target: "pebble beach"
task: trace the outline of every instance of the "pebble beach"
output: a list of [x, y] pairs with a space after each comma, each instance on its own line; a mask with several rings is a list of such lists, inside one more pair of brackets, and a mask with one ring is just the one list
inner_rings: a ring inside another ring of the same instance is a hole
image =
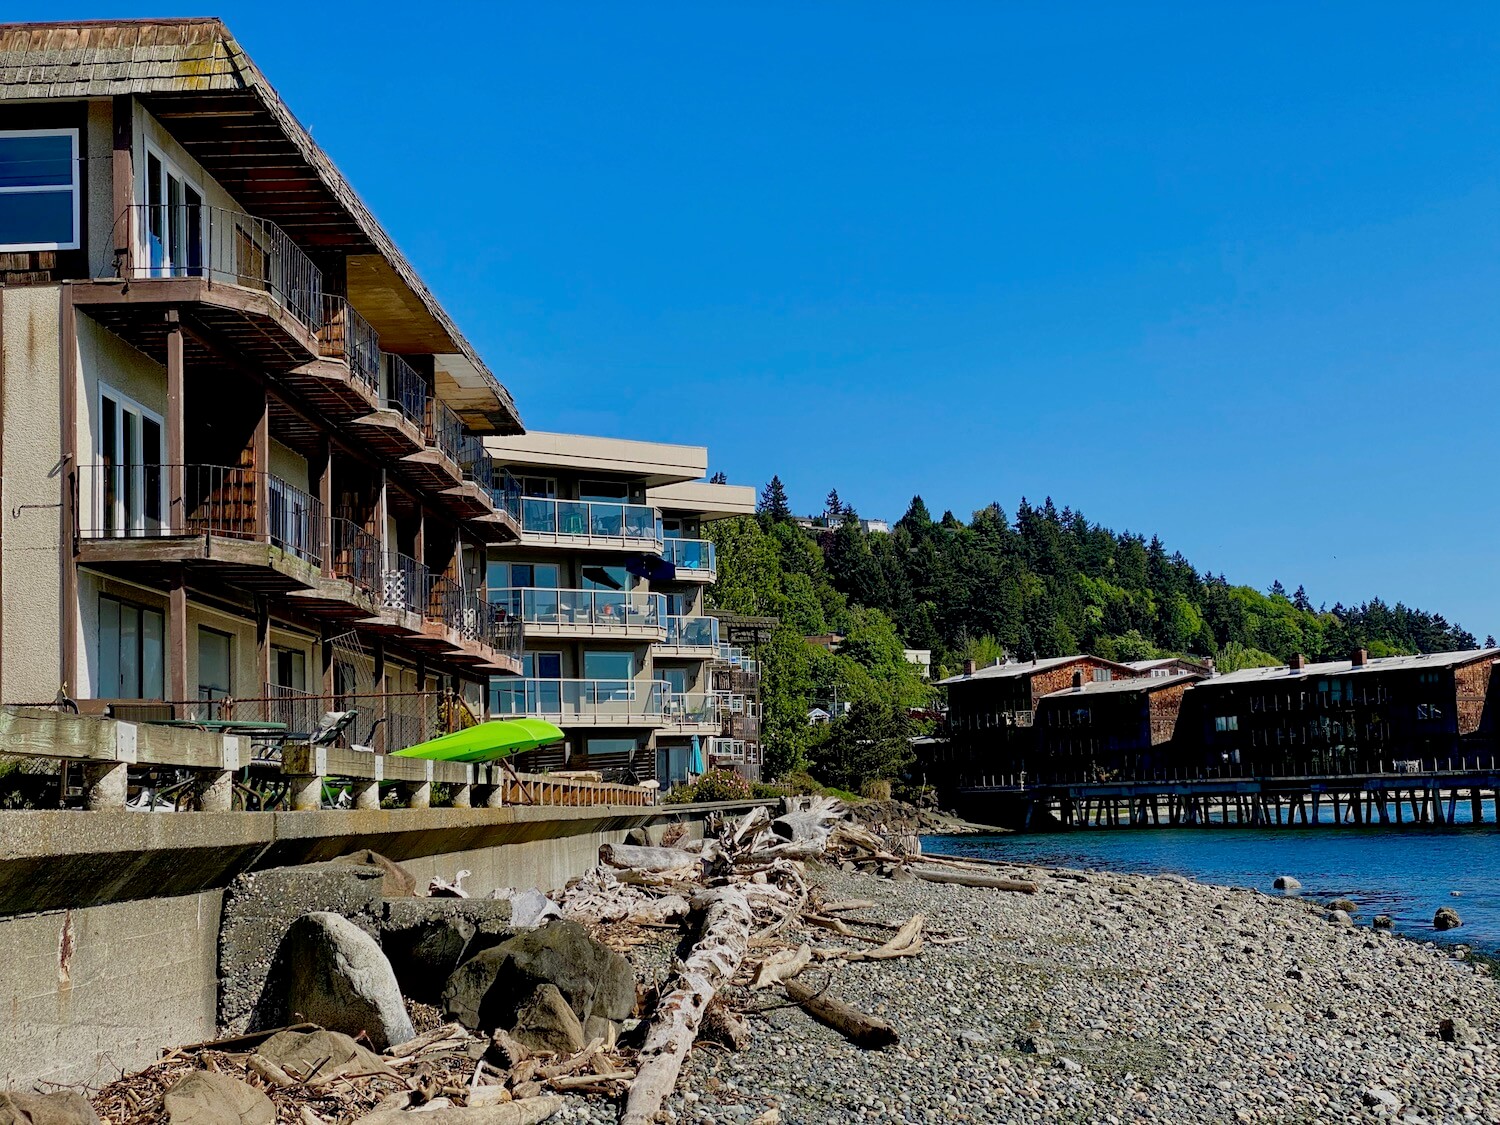
[[[808, 970], [801, 979], [896, 1026], [902, 1041], [881, 1051], [862, 1051], [787, 1003], [779, 991], [729, 990], [734, 1005], [753, 1015], [751, 1045], [736, 1053], [700, 1045], [691, 1055], [666, 1113], [681, 1122], [1015, 1122], [1316, 1122], [1375, 1120], [1415, 1122], [1500, 1122], [1500, 989], [1489, 969], [1460, 948], [1413, 941], [1347, 920], [1315, 902], [1164, 878], [1021, 868], [1013, 873], [1038, 883], [1037, 895], [892, 880], [868, 873], [814, 867], [809, 873], [827, 900], [865, 898], [880, 904], [860, 915], [897, 924], [919, 911], [927, 916], [926, 934], [954, 944], [928, 943], [918, 957]], [[612, 1107], [573, 1097], [560, 1120], [614, 1121]], [[637, 951], [643, 972], [665, 963], [669, 949]], [[843, 939], [813, 934], [814, 943], [834, 944]]]

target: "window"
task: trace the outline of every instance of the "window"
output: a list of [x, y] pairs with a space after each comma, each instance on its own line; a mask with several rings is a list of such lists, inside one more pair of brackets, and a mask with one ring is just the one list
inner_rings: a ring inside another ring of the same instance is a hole
[[275, 687], [305, 691], [307, 682], [306, 668], [307, 656], [305, 652], [279, 647], [273, 647], [272, 671]]
[[[152, 277], [201, 276], [203, 272], [204, 227], [206, 215], [201, 192], [160, 152], [147, 148], [144, 197], [147, 203], [142, 233]], [[240, 262], [235, 272], [251, 281], [261, 282], [264, 271], [264, 253], [256, 254], [253, 247], [242, 244], [235, 248]]]
[[148, 536], [163, 531], [165, 477], [161, 469], [164, 427], [161, 418], [109, 388], [101, 386], [99, 420], [97, 431], [96, 528], [107, 537]]
[[1238, 725], [1237, 716], [1220, 716], [1215, 718], [1215, 732], [1229, 732], [1238, 730]]
[[584, 678], [592, 680], [631, 681], [634, 676], [634, 658], [632, 652], [596, 651], [586, 651], [584, 658]]
[[558, 589], [560, 582], [560, 567], [555, 564], [502, 563], [490, 563], [489, 588], [496, 589], [512, 587], [520, 588]]
[[584, 501], [625, 503], [630, 500], [629, 486], [624, 482], [582, 480], [579, 484], [579, 499]]
[[212, 703], [224, 700], [231, 692], [232, 637], [228, 634], [201, 625], [198, 632], [198, 699]]
[[687, 673], [685, 669], [658, 669], [657, 677], [667, 683], [667, 692], [672, 695], [684, 695], [687, 691]]
[[102, 595], [99, 600], [98, 679], [97, 695], [101, 698], [162, 699], [164, 684], [164, 616], [162, 612]]
[[1111, 670], [1103, 668], [1093, 668], [1092, 678], [1094, 682], [1107, 682], [1111, 680]]
[[0, 249], [11, 251], [76, 249], [80, 247], [79, 133], [75, 129], [22, 131], [0, 131]]
[[523, 496], [548, 499], [556, 498], [557, 494], [556, 480], [552, 478], [532, 477], [523, 476], [519, 478], [518, 483]]

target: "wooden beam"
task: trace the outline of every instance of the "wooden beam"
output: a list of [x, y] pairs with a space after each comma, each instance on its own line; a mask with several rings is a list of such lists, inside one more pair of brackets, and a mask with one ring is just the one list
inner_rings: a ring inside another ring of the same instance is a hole
[[171, 700], [182, 701], [188, 700], [188, 667], [187, 593], [184, 571], [179, 567], [171, 581], [169, 592], [167, 629], [169, 638], [168, 653], [168, 695]]
[[119, 267], [127, 276], [136, 259], [135, 244], [135, 224], [132, 220], [131, 206], [135, 180], [133, 160], [134, 100], [130, 95], [117, 95], [112, 102], [113, 145], [112, 162], [112, 197], [114, 232], [114, 248], [117, 253]]

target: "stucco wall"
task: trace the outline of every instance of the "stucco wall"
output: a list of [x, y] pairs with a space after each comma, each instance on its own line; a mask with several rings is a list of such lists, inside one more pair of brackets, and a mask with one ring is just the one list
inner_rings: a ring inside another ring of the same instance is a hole
[[0, 670], [0, 698], [9, 701], [39, 701], [54, 698], [60, 683], [61, 586], [59, 572], [60, 502], [66, 476], [61, 472], [60, 343], [61, 292], [57, 285], [5, 289], [0, 295], [3, 358], [3, 471], [0, 475], [0, 518], [3, 522], [3, 637], [4, 660]]

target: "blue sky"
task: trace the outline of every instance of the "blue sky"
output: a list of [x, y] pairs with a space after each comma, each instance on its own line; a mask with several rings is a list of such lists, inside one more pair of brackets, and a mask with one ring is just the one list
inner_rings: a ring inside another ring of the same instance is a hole
[[[1478, 5], [532, 4], [401, 6], [218, 2], [214, 7], [362, 194], [517, 398], [529, 427], [701, 443], [734, 481], [760, 484], [779, 472], [798, 508], [813, 510], [832, 485], [864, 514], [896, 519], [916, 491], [937, 511], [1051, 496], [1110, 526], [1157, 533], [1197, 564], [1255, 586], [1304, 583], [1315, 603], [1381, 596], [1445, 613], [1480, 635], [1500, 631], [1492, 446], [1500, 409], [1496, 307], [1500, 272], [1500, 7]], [[5, 19], [162, 14], [139, 5], [11, 2]]]

